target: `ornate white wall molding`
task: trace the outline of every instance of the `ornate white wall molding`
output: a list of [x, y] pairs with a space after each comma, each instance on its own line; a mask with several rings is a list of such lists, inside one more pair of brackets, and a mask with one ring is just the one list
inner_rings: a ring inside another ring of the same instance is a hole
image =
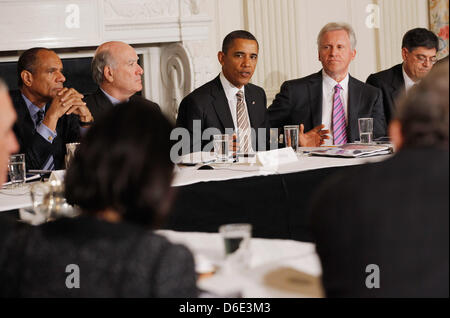
[[217, 76], [216, 70], [217, 58], [208, 54], [208, 42], [204, 41], [186, 41], [184, 44], [191, 57], [193, 65], [194, 77], [194, 89], [199, 87], [216, 76]]
[[0, 0], [0, 51], [19, 50], [23, 50], [35, 46], [42, 46], [55, 48], [93, 46], [101, 42], [103, 38], [103, 2], [100, 0], [62, 0], [58, 1], [52, 0], [35, 1], [31, 0]]
[[160, 72], [165, 94], [164, 98], [166, 107], [165, 112], [170, 118], [176, 118], [178, 111], [178, 107], [183, 97], [192, 91], [194, 87], [193, 85], [194, 81], [193, 67], [188, 53], [183, 45], [179, 44], [174, 44], [163, 47], [161, 51], [161, 61]]
[[[201, 83], [208, 75], [208, 56], [204, 53], [208, 38], [211, 19], [205, 12], [205, 0], [39, 0], [0, 0], [0, 51], [13, 51], [8, 60], [17, 60], [18, 55], [15, 51], [27, 49], [34, 46], [45, 46], [51, 48], [72, 48], [74, 57], [76, 57], [78, 48], [89, 47], [94, 48], [105, 41], [118, 40], [134, 45], [139, 45], [137, 52], [143, 55], [144, 77], [144, 87], [143, 92], [145, 96], [159, 103], [165, 113], [175, 116], [179, 103], [183, 97], [193, 90], [195, 83]], [[188, 46], [191, 53], [186, 51]]]
[[132, 43], [147, 43], [176, 42], [188, 40], [196, 40], [207, 39], [210, 25], [211, 19], [201, 11], [202, 3], [200, 0], [133, 0], [129, 1], [119, 0], [104, 0], [105, 16], [104, 26], [105, 30], [105, 39], [110, 40], [114, 40], [132, 41]]
[[134, 21], [147, 20], [152, 18], [167, 17], [179, 17], [179, 5], [178, 0], [130, 0], [126, 1], [118, 0], [104, 0], [104, 13], [105, 21], [126, 20], [131, 22]]

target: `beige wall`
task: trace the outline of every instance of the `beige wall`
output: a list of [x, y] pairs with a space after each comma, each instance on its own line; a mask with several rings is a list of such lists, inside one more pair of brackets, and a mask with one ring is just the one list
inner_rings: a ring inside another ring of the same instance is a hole
[[[260, 55], [257, 68], [252, 82], [263, 87], [266, 91], [270, 103], [283, 81], [308, 75], [321, 69], [321, 65], [317, 58], [316, 38], [321, 26], [332, 21], [341, 21], [349, 23], [354, 27], [357, 37], [357, 55], [350, 68], [352, 76], [364, 81], [369, 74], [392, 66], [401, 62], [400, 47], [403, 34], [409, 29], [416, 27], [428, 27], [428, 9], [427, 0], [203, 0], [204, 10], [213, 20], [210, 31], [208, 48], [218, 74], [220, 68], [216, 56], [224, 36], [231, 31], [237, 29], [247, 29], [257, 37], [260, 43]], [[376, 4], [379, 10], [379, 28], [369, 28], [365, 23], [371, 13], [366, 12], [367, 5]]]

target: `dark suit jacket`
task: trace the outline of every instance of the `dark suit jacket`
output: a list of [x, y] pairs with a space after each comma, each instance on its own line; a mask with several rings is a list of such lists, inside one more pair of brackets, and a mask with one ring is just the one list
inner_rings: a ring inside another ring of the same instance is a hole
[[383, 96], [383, 101], [384, 113], [388, 124], [392, 118], [393, 114], [395, 110], [395, 100], [405, 89], [405, 84], [402, 71], [402, 64], [398, 64], [391, 68], [371, 75], [367, 78], [366, 83], [378, 88], [381, 89]]
[[[99, 120], [108, 110], [113, 108], [113, 105], [106, 95], [99, 89], [95, 93], [87, 95], [84, 99], [84, 101], [89, 109], [95, 121]], [[134, 95], [130, 97], [130, 101], [138, 101], [147, 103], [150, 107], [154, 107], [160, 110], [160, 108], [157, 104], [138, 95]]]
[[[193, 148], [193, 120], [200, 120], [202, 133], [206, 128], [217, 128], [223, 134], [226, 128], [235, 129], [232, 117], [227, 99], [219, 77], [205, 84], [185, 97], [180, 104], [177, 121], [177, 127], [181, 127], [185, 128], [189, 131], [191, 139], [191, 152]], [[251, 127], [257, 132], [258, 128], [266, 128], [266, 142], [257, 140], [257, 148], [255, 144], [252, 149], [264, 150], [268, 142], [269, 126], [266, 104], [267, 106], [267, 101], [264, 89], [252, 84], [245, 85], [245, 96], [250, 123]], [[211, 140], [203, 140], [201, 144], [201, 150], [207, 144]]]
[[[328, 180], [313, 200], [312, 217], [312, 227], [317, 251], [322, 262], [323, 274], [323, 282], [327, 295], [333, 297], [449, 297], [449, 151], [433, 149], [403, 149], [393, 157], [383, 162], [356, 167]], [[365, 283], [366, 277], [374, 272], [365, 273], [368, 264], [377, 264], [380, 271], [380, 289], [367, 289]]]
[[80, 138], [80, 132], [79, 117], [75, 115], [64, 115], [58, 121], [56, 129], [57, 136], [52, 143], [49, 142], [36, 132], [33, 121], [30, 115], [25, 102], [21, 95], [21, 92], [19, 90], [10, 92], [15, 109], [17, 113], [17, 120], [14, 126], [14, 131], [20, 145], [20, 153], [24, 153], [26, 157], [26, 166], [27, 170], [32, 169], [42, 169], [50, 155], [53, 155], [55, 169], [64, 169], [64, 158], [66, 151], [65, 143], [69, 143], [78, 142]]
[[[57, 220], [37, 227], [24, 224], [19, 224], [2, 243], [4, 249], [0, 249], [0, 297], [183, 297], [195, 297], [197, 293], [194, 261], [192, 255], [186, 247], [170, 243], [167, 239], [155, 234], [141, 226], [125, 222], [110, 223], [99, 220], [92, 216], [83, 216], [78, 218]], [[80, 288], [67, 288], [66, 283], [74, 272], [73, 270], [66, 272], [66, 267], [70, 264], [77, 264], [79, 269]]]
[[[280, 91], [276, 96], [272, 104], [268, 109], [270, 123], [271, 127], [283, 128], [284, 125], [293, 125], [304, 124], [305, 132], [321, 124], [322, 122], [322, 71], [303, 78], [287, 81], [282, 84]], [[381, 137], [386, 135], [386, 125], [382, 107], [382, 99], [381, 92], [377, 89], [358, 80], [350, 76], [348, 86], [348, 129], [347, 134], [349, 143], [359, 139], [358, 118], [367, 117], [372, 117], [374, 121], [374, 137]]]

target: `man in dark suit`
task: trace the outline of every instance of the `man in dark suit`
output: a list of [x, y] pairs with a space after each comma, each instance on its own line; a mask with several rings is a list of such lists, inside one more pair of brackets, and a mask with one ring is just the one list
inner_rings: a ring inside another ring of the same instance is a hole
[[336, 144], [337, 145], [355, 141], [359, 139], [358, 118], [369, 117], [373, 118], [374, 132], [375, 137], [385, 136], [386, 128], [382, 105], [382, 98], [380, 90], [365, 84], [350, 76], [348, 72], [349, 65], [356, 55], [356, 37], [351, 26], [344, 23], [329, 23], [323, 27], [318, 36], [318, 55], [323, 67], [321, 71], [306, 77], [285, 82], [268, 110], [271, 126], [281, 128], [285, 125], [297, 124], [303, 124], [305, 132], [321, 124], [330, 131], [331, 138], [324, 145]]
[[[257, 64], [259, 46], [255, 37], [249, 32], [242, 30], [232, 32], [225, 37], [222, 46], [222, 50], [218, 54], [218, 59], [223, 68], [221, 74], [211, 81], [200, 87], [184, 98], [180, 104], [177, 121], [177, 126], [188, 130], [190, 137], [190, 146], [183, 145], [183, 147], [195, 152], [202, 150], [211, 141], [212, 135], [222, 133], [231, 135], [236, 132], [240, 133], [239, 118], [244, 121], [244, 125], [251, 128], [253, 133], [257, 138], [252, 137], [251, 150], [266, 150], [269, 145], [269, 122], [267, 112], [265, 91], [260, 87], [249, 83]], [[320, 142], [319, 129], [305, 134], [301, 130], [300, 140], [305, 143]], [[240, 90], [242, 94], [243, 108], [239, 104], [237, 95]], [[242, 110], [243, 116], [239, 116], [239, 109]], [[262, 128], [264, 133], [259, 133]]]
[[80, 126], [89, 126], [94, 119], [82, 99], [84, 97], [74, 89], [62, 87], [65, 80], [63, 73], [63, 66], [61, 61], [54, 51], [44, 48], [33, 48], [23, 52], [18, 61], [18, 79], [20, 90], [10, 93], [17, 113], [17, 122], [13, 128], [20, 145], [20, 152], [25, 154], [27, 169], [38, 169], [51, 170], [64, 168], [64, 156], [66, 152], [65, 144], [79, 141], [81, 131]]
[[[182, 127], [188, 130], [190, 135], [190, 147], [183, 146], [191, 151], [201, 151], [211, 139], [213, 134], [232, 134], [241, 128], [239, 124], [244, 125], [247, 129], [251, 128], [255, 130], [262, 128], [268, 130], [268, 118], [266, 112], [266, 95], [262, 88], [249, 83], [257, 63], [259, 47], [256, 39], [251, 33], [241, 30], [231, 32], [225, 37], [222, 47], [222, 51], [218, 53], [218, 59], [223, 68], [221, 74], [214, 79], [195, 90], [183, 99], [179, 108], [177, 120], [177, 127]], [[211, 135], [201, 137], [205, 130], [211, 131]], [[259, 149], [258, 145], [247, 143], [254, 150]], [[244, 131], [242, 136], [250, 137]], [[239, 109], [242, 116], [238, 116]], [[238, 98], [237, 93], [242, 94]]]
[[98, 47], [95, 53], [91, 64], [92, 68], [92, 74], [94, 81], [100, 86], [96, 92], [85, 97], [85, 101], [95, 120], [98, 120], [104, 113], [115, 105], [120, 103], [130, 101], [145, 102], [151, 107], [159, 108], [158, 105], [135, 94], [142, 90], [142, 76], [144, 72], [138, 63], [138, 57], [133, 47], [123, 42], [114, 41], [104, 43]]
[[439, 44], [437, 36], [429, 30], [422, 28], [415, 28], [407, 32], [404, 36], [402, 42], [402, 53], [403, 63], [396, 65], [389, 69], [371, 75], [367, 78], [366, 83], [381, 89], [383, 96], [384, 111], [387, 123], [389, 123], [395, 110], [395, 100], [405, 89], [408, 90], [416, 83], [426, 76], [436, 62], [436, 54], [439, 48]]
[[328, 297], [449, 297], [449, 151], [449, 66], [447, 62], [435, 68], [399, 102], [394, 120], [390, 124], [390, 137], [399, 153], [384, 162], [359, 166], [343, 174], [334, 176], [325, 183], [312, 201], [312, 222], [317, 251], [321, 260], [323, 271], [323, 284]]

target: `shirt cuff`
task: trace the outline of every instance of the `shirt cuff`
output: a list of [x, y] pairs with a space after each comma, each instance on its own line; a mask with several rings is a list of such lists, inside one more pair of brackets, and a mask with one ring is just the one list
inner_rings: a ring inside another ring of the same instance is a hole
[[50, 143], [52, 143], [55, 138], [56, 138], [57, 134], [58, 133], [54, 132], [44, 124], [41, 123], [36, 129], [36, 130], [44, 139]]
[[80, 127], [80, 135], [83, 136], [86, 134], [90, 127]]

